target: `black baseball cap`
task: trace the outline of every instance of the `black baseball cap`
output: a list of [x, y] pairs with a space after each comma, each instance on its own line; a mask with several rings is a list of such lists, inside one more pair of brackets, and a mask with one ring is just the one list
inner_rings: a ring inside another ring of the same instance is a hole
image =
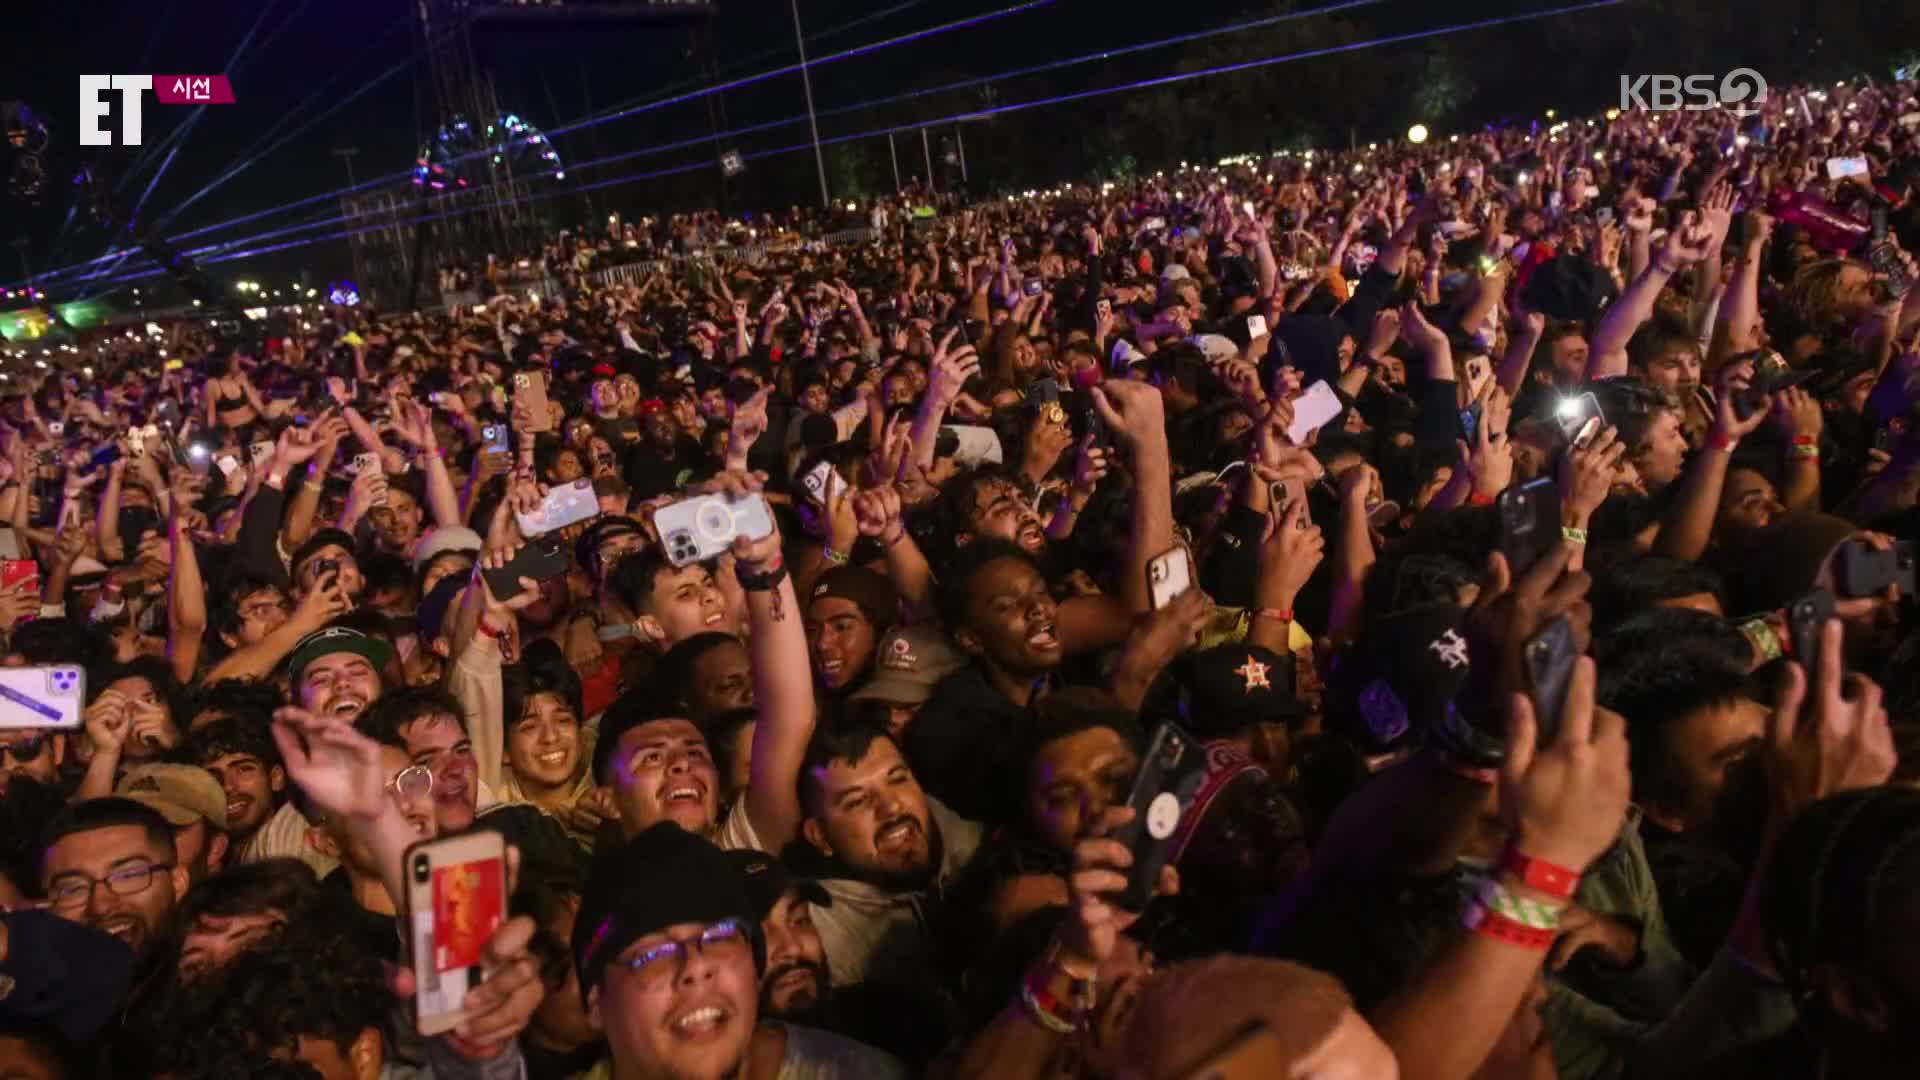
[[594, 859], [570, 943], [583, 996], [599, 983], [609, 962], [636, 940], [681, 923], [711, 924], [726, 919], [739, 919], [754, 943], [756, 970], [764, 965], [764, 947], [757, 910], [734, 860], [710, 841], [671, 822], [661, 822]]
[[817, 880], [792, 873], [782, 861], [769, 853], [752, 849], [740, 849], [725, 853], [733, 860], [759, 920], [763, 921], [782, 897], [792, 891], [811, 904], [831, 907], [832, 897]]

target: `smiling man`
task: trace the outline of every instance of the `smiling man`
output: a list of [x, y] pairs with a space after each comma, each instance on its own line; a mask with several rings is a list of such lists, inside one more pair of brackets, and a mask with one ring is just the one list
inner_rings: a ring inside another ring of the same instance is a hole
[[[356, 934], [376, 955], [396, 963], [401, 959], [397, 904], [384, 884], [375, 852], [345, 821], [332, 817], [307, 800], [296, 784], [294, 801], [310, 824], [307, 843], [338, 863], [337, 868], [323, 879], [321, 887], [351, 899]], [[379, 745], [381, 778], [387, 794], [420, 841], [438, 836], [433, 796], [434, 776], [430, 768], [413, 764], [404, 743], [384, 742]]]
[[[573, 928], [571, 946], [591, 1024], [607, 1036], [610, 1058], [585, 1075], [591, 1078], [665, 1077], [764, 1080], [794, 1076], [888, 1079], [907, 1075], [899, 1062], [882, 1052], [829, 1032], [763, 1018], [759, 1009], [759, 976], [767, 954], [753, 904], [733, 861], [708, 841], [665, 822], [644, 831], [596, 863]], [[674, 881], [673, 889], [659, 888], [660, 881]]]
[[188, 871], [176, 862], [174, 830], [158, 811], [128, 798], [99, 798], [71, 804], [42, 832], [40, 877], [49, 910], [59, 917], [110, 933], [131, 947], [136, 957], [136, 983], [166, 951], [160, 946], [180, 898], [188, 889]]

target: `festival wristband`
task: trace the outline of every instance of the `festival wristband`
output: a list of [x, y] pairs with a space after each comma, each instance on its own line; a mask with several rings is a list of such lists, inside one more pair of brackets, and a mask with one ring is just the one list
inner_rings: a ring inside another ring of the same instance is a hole
[[1476, 893], [1478, 903], [1492, 912], [1529, 928], [1551, 931], [1558, 929], [1564, 904], [1553, 904], [1514, 894], [1508, 890], [1493, 876], [1481, 880]]
[[1476, 900], [1465, 906], [1462, 918], [1463, 926], [1485, 937], [1531, 950], [1543, 951], [1551, 947], [1557, 935], [1556, 931], [1527, 926], [1490, 909]]
[[1496, 500], [1496, 495], [1476, 492], [1469, 496], [1469, 505], [1476, 506], [1493, 506]]
[[1510, 844], [1502, 854], [1496, 869], [1511, 873], [1529, 887], [1561, 899], [1572, 899], [1581, 877], [1579, 873], [1548, 861], [1528, 856]]
[[851, 555], [838, 552], [828, 546], [823, 549], [822, 558], [829, 566], [838, 567], [847, 565]]
[[1253, 612], [1254, 618], [1262, 618], [1284, 624], [1290, 624], [1294, 622], [1294, 609], [1260, 608]]
[[1586, 529], [1569, 526], [1563, 526], [1561, 531], [1563, 539], [1569, 543], [1579, 546], [1587, 545], [1588, 533]]
[[756, 573], [736, 567], [735, 576], [744, 592], [771, 592], [787, 577], [787, 570], [784, 559], [778, 559], [768, 568]]

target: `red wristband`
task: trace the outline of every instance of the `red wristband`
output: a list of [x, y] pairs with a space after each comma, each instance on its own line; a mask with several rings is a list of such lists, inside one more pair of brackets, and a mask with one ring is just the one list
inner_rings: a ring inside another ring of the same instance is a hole
[[1490, 506], [1495, 504], [1496, 500], [1496, 495], [1476, 492], [1471, 494], [1468, 501], [1471, 506]]
[[1544, 951], [1552, 946], [1558, 934], [1556, 930], [1531, 927], [1502, 915], [1475, 901], [1466, 907], [1463, 917], [1463, 925], [1477, 933], [1492, 939], [1531, 950]]
[[493, 639], [498, 640], [503, 637], [504, 631], [496, 630], [490, 626], [484, 615], [477, 622], [477, 631], [484, 636]]
[[1510, 844], [1502, 854], [1497, 868], [1517, 876], [1527, 886], [1561, 899], [1572, 899], [1581, 877], [1579, 873], [1553, 863], [1526, 855]]
[[1797, 447], [1818, 445], [1818, 437], [1811, 435], [1797, 435], [1792, 438], [1792, 445]]
[[1260, 608], [1253, 613], [1256, 618], [1263, 618], [1282, 623], [1290, 624], [1294, 622], [1294, 613], [1292, 609]]
[[1717, 432], [1710, 432], [1708, 437], [1707, 444], [1710, 449], [1727, 452], [1733, 451], [1738, 446], [1738, 440], [1724, 436]]

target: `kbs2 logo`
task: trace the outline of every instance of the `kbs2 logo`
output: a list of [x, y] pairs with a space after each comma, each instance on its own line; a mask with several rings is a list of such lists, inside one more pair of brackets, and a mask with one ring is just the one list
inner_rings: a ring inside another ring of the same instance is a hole
[[114, 144], [112, 136], [101, 126], [111, 107], [104, 94], [111, 89], [120, 93], [120, 145], [140, 146], [143, 94], [153, 90], [160, 104], [233, 104], [235, 100], [228, 77], [224, 75], [81, 75], [80, 80], [80, 143], [84, 146], [109, 146]]

